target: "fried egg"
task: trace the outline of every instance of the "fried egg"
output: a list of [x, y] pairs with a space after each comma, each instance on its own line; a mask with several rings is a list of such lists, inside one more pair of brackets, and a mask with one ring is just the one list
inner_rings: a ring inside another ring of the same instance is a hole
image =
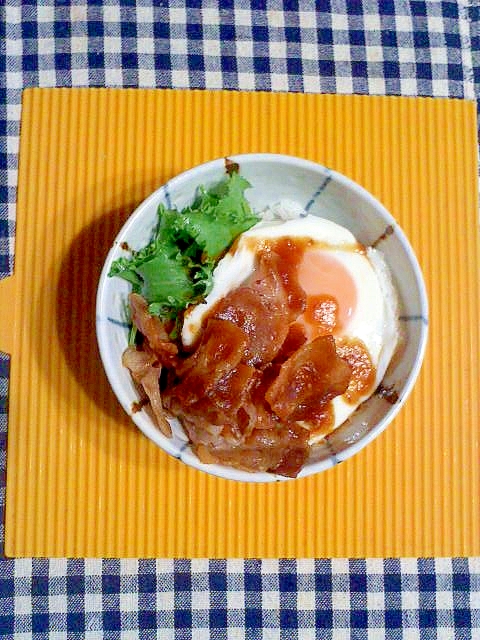
[[257, 253], [266, 241], [284, 238], [309, 238], [309, 243], [297, 268], [298, 281], [306, 294], [306, 309], [296, 322], [300, 324], [308, 341], [320, 335], [332, 334], [337, 344], [354, 343], [363, 345], [373, 366], [374, 379], [365, 394], [357, 394], [354, 399], [346, 393], [333, 399], [334, 429], [343, 423], [367, 397], [371, 395], [383, 378], [399, 341], [397, 298], [390, 274], [382, 255], [378, 250], [361, 246], [349, 230], [329, 220], [312, 215], [299, 215], [299, 206], [283, 205], [280, 209], [281, 219], [270, 210], [264, 219], [239, 237], [232, 248], [219, 262], [214, 272], [213, 287], [205, 301], [187, 310], [182, 330], [182, 342], [187, 349], [196, 342], [204, 319], [219, 300], [244, 283], [254, 271]]

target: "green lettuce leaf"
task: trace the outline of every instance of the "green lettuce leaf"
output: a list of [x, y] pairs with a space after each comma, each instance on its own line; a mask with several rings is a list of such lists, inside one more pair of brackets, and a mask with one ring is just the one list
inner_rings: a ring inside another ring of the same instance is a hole
[[213, 283], [212, 273], [218, 261], [227, 250], [238, 235], [258, 222], [259, 217], [254, 214], [244, 195], [244, 191], [251, 185], [236, 172], [232, 172], [220, 183], [209, 191], [201, 187], [193, 204], [180, 211], [160, 205], [158, 211], [158, 223], [150, 243], [129, 258], [120, 257], [112, 265], [108, 276], [118, 276], [130, 282], [133, 292], [140, 293], [148, 301], [150, 313], [165, 319], [176, 318], [186, 307], [203, 299], [211, 290]]

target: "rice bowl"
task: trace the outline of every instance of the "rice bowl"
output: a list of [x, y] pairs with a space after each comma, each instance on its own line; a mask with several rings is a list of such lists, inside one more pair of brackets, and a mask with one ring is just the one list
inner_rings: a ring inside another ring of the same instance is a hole
[[[402, 406], [417, 377], [423, 357], [427, 335], [428, 309], [426, 293], [418, 263], [408, 241], [396, 222], [380, 203], [361, 187], [344, 176], [307, 160], [270, 154], [249, 154], [229, 158], [239, 166], [240, 173], [253, 185], [245, 195], [255, 211], [262, 211], [281, 201], [296, 203], [311, 216], [316, 216], [346, 228], [365, 247], [378, 247], [389, 270], [398, 299], [398, 307], [395, 311], [403, 342], [382, 377], [380, 391], [361, 404], [350, 417], [320, 441], [297, 476], [302, 477], [324, 470], [356, 453], [378, 435], [391, 422]], [[224, 174], [226, 160], [222, 158], [197, 167], [174, 178], [144, 201], [128, 220], [118, 235], [106, 260], [99, 284], [97, 300], [97, 333], [101, 357], [111, 386], [125, 410], [144, 433], [167, 452], [194, 467], [215, 475], [236, 480], [269, 482], [285, 478], [279, 474], [262, 472], [252, 473], [220, 464], [206, 464], [200, 461], [191, 448], [184, 430], [176, 419], [169, 419], [173, 436], [169, 439], [158, 429], [147, 411], [134, 411], [139, 394], [127, 370], [121, 367], [121, 356], [128, 343], [128, 319], [124, 307], [130, 290], [126, 282], [107, 276], [112, 264], [122, 253], [122, 245], [138, 249], [149, 241], [159, 203], [175, 205], [180, 209], [191, 202], [199, 185], [214, 185]]]

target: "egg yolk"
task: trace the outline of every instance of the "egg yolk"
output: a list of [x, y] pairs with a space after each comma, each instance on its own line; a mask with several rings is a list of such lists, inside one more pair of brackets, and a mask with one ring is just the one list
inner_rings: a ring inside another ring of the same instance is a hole
[[304, 326], [308, 339], [312, 340], [318, 336], [337, 333], [345, 329], [356, 308], [357, 302], [357, 291], [354, 280], [342, 262], [329, 252], [311, 249], [305, 251], [297, 271], [299, 284], [304, 290], [307, 296], [305, 312], [296, 320]]

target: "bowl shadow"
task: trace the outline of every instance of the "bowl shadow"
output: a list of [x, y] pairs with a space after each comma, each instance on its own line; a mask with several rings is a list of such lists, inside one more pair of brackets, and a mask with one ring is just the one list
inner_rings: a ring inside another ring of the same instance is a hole
[[133, 203], [122, 208], [106, 212], [84, 227], [74, 238], [65, 253], [60, 266], [57, 284], [55, 303], [55, 325], [59, 344], [66, 362], [76, 381], [86, 393], [107, 416], [121, 422], [130, 429], [136, 430], [135, 426], [122, 409], [110, 386], [101, 362], [96, 335], [95, 313], [97, 286], [106, 256], [111, 247], [118, 230], [138, 203]]

